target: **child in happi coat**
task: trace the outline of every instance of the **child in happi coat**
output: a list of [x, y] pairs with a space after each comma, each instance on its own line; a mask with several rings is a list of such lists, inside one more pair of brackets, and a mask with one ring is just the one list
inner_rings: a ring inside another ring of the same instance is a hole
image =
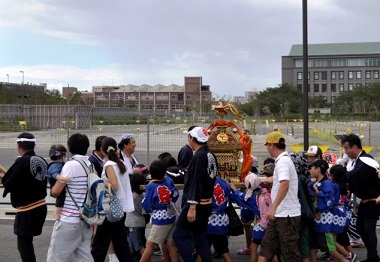
[[[54, 185], [58, 181], [62, 183], [66, 183], [70, 180], [60, 175], [60, 173], [63, 167], [67, 153], [67, 149], [63, 145], [57, 144], [56, 145], [52, 145], [49, 151], [49, 156], [52, 161], [48, 166], [48, 170], [46, 175], [48, 179], [51, 189]], [[66, 193], [64, 189], [58, 197], [57, 197], [55, 206], [54, 215], [56, 220], [60, 220], [60, 210], [63, 206]]]
[[350, 207], [351, 203], [351, 195], [348, 190], [347, 181], [347, 171], [343, 166], [339, 165], [335, 165], [330, 168], [329, 172], [331, 176], [331, 179], [336, 190], [335, 195], [335, 202], [333, 210], [333, 214], [334, 216], [332, 232], [336, 234], [335, 241], [338, 252], [339, 252], [351, 261], [355, 261], [357, 256], [355, 253], [352, 253], [352, 249], [349, 238], [348, 233], [348, 228], [351, 221], [352, 215]]
[[[251, 226], [255, 219], [255, 213], [251, 210], [247, 208], [243, 207], [242, 207], [240, 211], [240, 215], [244, 228], [244, 232], [246, 240], [246, 247], [235, 252], [239, 255], [250, 255], [250, 252], [249, 247], [251, 242], [252, 236], [252, 226]], [[250, 173], [258, 174], [259, 161], [257, 157], [253, 156], [252, 155], [253, 162], [251, 168]]]
[[[258, 248], [261, 244], [268, 222], [267, 213], [272, 205], [270, 187], [266, 188], [261, 188], [261, 192], [258, 196], [258, 203], [260, 214], [260, 220], [254, 226], [252, 232], [252, 241], [250, 247], [250, 251], [251, 255], [250, 260], [252, 262], [257, 262], [258, 258], [258, 254], [257, 252]], [[269, 177], [273, 177], [274, 165], [274, 158], [269, 158], [264, 161], [264, 169], [260, 176]], [[271, 260], [274, 262], [278, 262], [277, 255]]]
[[212, 212], [208, 220], [208, 225], [207, 234], [209, 245], [214, 247], [216, 253], [223, 257], [224, 261], [232, 261], [229, 251], [228, 246], [228, 230], [229, 220], [226, 210], [229, 201], [233, 201], [234, 199], [233, 191], [227, 182], [219, 177], [216, 178], [214, 185], [213, 195], [212, 200]]
[[324, 160], [318, 159], [312, 162], [309, 167], [310, 176], [316, 180], [310, 184], [309, 193], [314, 194], [317, 199], [316, 215], [314, 228], [315, 232], [310, 232], [311, 237], [310, 250], [310, 261], [317, 261], [317, 248], [324, 252], [329, 252], [335, 261], [350, 261], [337, 251], [333, 234], [331, 234], [333, 217], [332, 210], [334, 206], [334, 187], [332, 182], [327, 178], [326, 174], [329, 167], [328, 163]]
[[167, 167], [163, 161], [159, 160], [155, 160], [151, 164], [149, 169], [152, 179], [146, 187], [145, 196], [142, 202], [142, 205], [146, 213], [151, 213], [152, 222], [152, 226], [148, 240], [146, 244], [146, 248], [141, 258], [140, 262], [146, 262], [150, 261], [153, 249], [156, 244], [163, 244], [166, 240], [170, 256], [171, 261], [174, 262], [178, 261], [178, 255], [177, 250], [172, 239], [172, 233], [174, 229], [174, 225], [176, 218], [171, 203], [177, 201], [178, 197], [178, 191], [173, 182], [169, 177], [165, 175]]

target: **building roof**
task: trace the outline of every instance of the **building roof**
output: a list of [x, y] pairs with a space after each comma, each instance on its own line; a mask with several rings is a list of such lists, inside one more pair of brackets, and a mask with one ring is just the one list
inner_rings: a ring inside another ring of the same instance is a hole
[[[380, 55], [380, 42], [364, 42], [360, 43], [338, 43], [316, 44], [308, 44], [308, 55], [311, 56], [336, 55], [367, 55], [365, 54], [371, 55], [376, 54]], [[293, 45], [290, 51], [289, 56], [303, 56], [303, 45], [297, 44], [298, 45]]]
[[180, 86], [173, 84], [167, 86], [159, 84], [154, 86], [149, 85], [145, 84], [139, 86], [130, 84], [126, 85], [116, 86], [111, 87], [109, 86], [94, 86], [93, 89], [94, 92], [101, 92], [105, 88], [109, 89], [108, 92], [184, 92], [185, 88], [184, 86]]

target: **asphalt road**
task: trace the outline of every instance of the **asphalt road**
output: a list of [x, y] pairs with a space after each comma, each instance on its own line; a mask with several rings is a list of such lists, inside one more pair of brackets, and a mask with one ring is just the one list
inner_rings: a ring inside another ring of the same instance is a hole
[[[0, 261], [5, 262], [20, 262], [20, 257], [17, 248], [16, 236], [13, 233], [13, 219], [0, 219], [0, 246], [1, 244], [0, 253]], [[53, 221], [46, 221], [42, 234], [42, 235], [35, 237], [34, 242], [36, 256], [38, 262], [42, 261], [46, 261], [46, 257], [48, 249], [50, 242], [51, 235], [53, 227]], [[230, 252], [232, 256], [232, 261], [249, 261], [249, 256], [243, 255], [237, 255], [235, 251], [244, 247], [245, 240], [244, 236], [239, 236], [235, 237], [230, 237], [229, 246]], [[354, 252], [359, 256], [357, 261], [366, 259], [366, 252], [365, 248], [354, 248]], [[380, 228], [378, 227], [377, 233], [379, 241], [378, 244], [378, 251], [380, 251]], [[156, 262], [160, 261], [160, 256], [153, 256], [151, 261]], [[221, 259], [215, 259], [215, 261], [224, 261]], [[147, 233], [150, 232], [148, 228]]]

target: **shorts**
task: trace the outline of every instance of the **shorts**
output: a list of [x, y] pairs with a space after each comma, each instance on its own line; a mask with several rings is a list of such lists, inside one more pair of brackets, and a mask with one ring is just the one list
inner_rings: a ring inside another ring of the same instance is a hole
[[244, 208], [242, 208], [240, 214], [241, 220], [244, 226], [245, 225], [251, 225], [253, 223], [256, 216], [256, 213], [255, 215], [254, 211]]
[[260, 255], [264, 257], [268, 260], [271, 260], [275, 256], [280, 245], [281, 245], [281, 250], [285, 261], [301, 261], [298, 252], [298, 247], [297, 243], [299, 238], [299, 234], [300, 216], [295, 217], [276, 217], [273, 219], [269, 220], [267, 228], [264, 236], [262, 240]]
[[172, 234], [174, 230], [174, 222], [173, 224], [163, 225], [152, 225], [149, 237], [148, 238], [149, 241], [158, 244], [162, 244], [166, 241], [164, 240], [172, 240]]
[[258, 245], [260, 245], [262, 241], [262, 239], [265, 233], [265, 229], [261, 224], [257, 224], [253, 227], [252, 234], [252, 242]]
[[316, 232], [314, 236], [314, 238], [310, 238], [310, 244], [309, 242], [310, 248], [311, 249], [319, 249], [323, 252], [331, 252], [336, 250], [336, 247], [333, 235], [330, 233], [324, 233]]
[[211, 234], [207, 234], [209, 246], [213, 246], [216, 253], [220, 255], [227, 253], [229, 253], [228, 244], [228, 236], [226, 235]]
[[128, 233], [128, 239], [129, 247], [133, 249], [137, 252], [140, 252], [141, 249], [145, 247], [146, 243], [145, 232], [145, 228], [143, 227], [135, 227], [133, 228], [129, 228]]

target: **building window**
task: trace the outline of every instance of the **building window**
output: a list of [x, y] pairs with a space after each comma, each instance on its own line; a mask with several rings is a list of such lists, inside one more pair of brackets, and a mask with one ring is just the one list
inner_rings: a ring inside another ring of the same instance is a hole
[[365, 78], [367, 79], [371, 79], [371, 71], [365, 71]]
[[339, 84], [339, 90], [340, 92], [344, 91], [344, 84]]
[[187, 94], [186, 99], [190, 100], [192, 98], [190, 97], [192, 96], [188, 95]]
[[141, 107], [141, 109], [153, 109], [153, 104], [142, 104]]
[[310, 72], [308, 72], [308, 80], [310, 80]]
[[359, 87], [363, 85], [361, 83], [357, 83], [356, 86], [357, 87]]
[[336, 73], [337, 72], [333, 71], [331, 73], [331, 80], [335, 80], [336, 78]]
[[168, 109], [168, 105], [166, 104], [157, 104], [156, 106], [156, 110], [157, 109], [161, 110], [159, 109], [163, 110], [161, 109], [165, 110]]
[[319, 84], [314, 84], [314, 93], [320, 92], [319, 91]]
[[348, 85], [348, 90], [351, 91], [353, 90], [353, 85], [354, 84], [350, 83]]
[[375, 79], [379, 79], [379, 71], [374, 71], [373, 78]]
[[353, 79], [354, 77], [354, 72], [353, 71], [349, 71], [348, 73], [348, 77], [349, 79]]
[[339, 79], [344, 79], [344, 71], [339, 71]]
[[168, 100], [168, 95], [166, 94], [158, 94], [160, 95], [156, 94], [156, 100], [162, 100], [160, 101], [164, 100]]
[[336, 84], [331, 84], [331, 92], [336, 92]]
[[327, 84], [322, 84], [322, 92], [327, 92]]
[[356, 71], [356, 79], [361, 79], [362, 78], [361, 73], [361, 71]]
[[327, 73], [328, 72], [324, 71], [322, 73], [322, 80], [327, 80]]
[[297, 72], [297, 80], [302, 80], [302, 72]]
[[319, 72], [314, 72], [314, 80], [318, 80], [319, 78]]

